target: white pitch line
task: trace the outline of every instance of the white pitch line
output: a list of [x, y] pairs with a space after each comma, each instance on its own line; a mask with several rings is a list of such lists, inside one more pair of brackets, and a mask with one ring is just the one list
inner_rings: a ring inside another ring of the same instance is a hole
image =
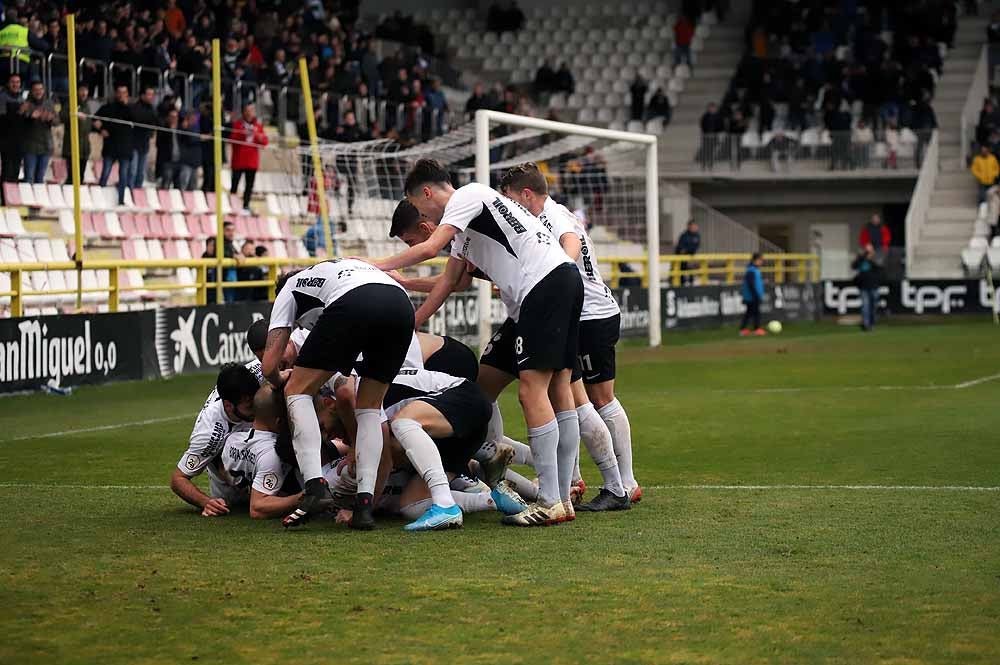
[[803, 490], [850, 491], [898, 491], [931, 492], [935, 491], [950, 492], [1000, 492], [1000, 486], [957, 486], [953, 485], [943, 486], [911, 485], [813, 485], [791, 484], [757, 485], [705, 485], [660, 485], [644, 486], [642, 490], [709, 490], [728, 491], [751, 490]]
[[175, 416], [151, 419], [83, 428], [38, 434], [24, 435], [0, 441], [0, 443], [9, 443], [21, 441], [74, 435], [84, 433], [103, 431], [167, 422], [194, 417], [189, 414]]
[[972, 380], [957, 384], [953, 387], [957, 389], [963, 389], [998, 379], [1000, 379], [1000, 373], [997, 374], [989, 375]]
[[56, 490], [60, 489], [83, 490], [167, 490], [170, 488], [165, 485], [97, 485], [63, 484], [23, 483], [0, 483], [0, 489], [33, 489]]

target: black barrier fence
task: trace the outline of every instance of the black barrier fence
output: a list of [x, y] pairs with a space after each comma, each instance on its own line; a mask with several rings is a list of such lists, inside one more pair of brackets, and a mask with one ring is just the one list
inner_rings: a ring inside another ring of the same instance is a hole
[[[990, 314], [995, 307], [1000, 288], [995, 287], [992, 291], [985, 280], [906, 280], [886, 282], [879, 289], [879, 309], [884, 312], [909, 315]], [[823, 307], [823, 314], [842, 315], [859, 313], [861, 309], [861, 300], [859, 288], [852, 281], [826, 281], [821, 284]]]
[[[113, 314], [90, 314], [0, 319], [0, 393], [41, 389], [49, 383], [63, 387], [120, 380], [151, 379], [209, 370], [230, 362], [246, 362], [253, 356], [245, 343], [245, 331], [253, 321], [269, 316], [270, 302], [172, 308]], [[734, 324], [742, 314], [743, 306], [738, 287], [705, 286], [664, 289], [662, 296], [662, 322], [666, 329], [703, 328]], [[815, 319], [820, 311], [814, 285], [770, 285], [762, 312], [766, 318], [787, 321]], [[478, 302], [474, 291], [453, 295], [429, 323], [430, 332], [448, 334], [474, 346], [477, 338]], [[626, 337], [644, 337], [648, 332], [649, 314], [647, 293], [644, 289], [625, 287], [612, 290], [622, 309], [622, 334]], [[494, 298], [491, 317], [495, 328], [507, 318], [503, 305]]]

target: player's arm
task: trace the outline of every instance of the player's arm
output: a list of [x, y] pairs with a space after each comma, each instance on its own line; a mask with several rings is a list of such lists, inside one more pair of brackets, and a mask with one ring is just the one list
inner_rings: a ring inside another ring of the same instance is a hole
[[255, 489], [251, 489], [250, 498], [250, 518], [255, 519], [270, 519], [283, 517], [294, 510], [302, 497], [302, 493], [298, 493], [291, 496], [284, 497], [265, 494]]
[[582, 244], [580, 239], [576, 232], [566, 232], [559, 236], [559, 242], [565, 253], [575, 262], [578, 258], [582, 249]]
[[202, 492], [193, 482], [191, 478], [175, 467], [171, 479], [170, 486], [172, 491], [181, 499], [200, 510], [207, 516], [217, 516], [226, 514], [230, 511], [224, 499], [211, 497]]
[[393, 256], [372, 262], [373, 265], [384, 271], [396, 270], [412, 266], [434, 258], [450, 243], [459, 231], [457, 227], [447, 224], [439, 224], [428, 239], [409, 248]]
[[[443, 273], [429, 277], [425, 277], [407, 278], [397, 273], [392, 275], [405, 290], [421, 293], [430, 293], [433, 289], [434, 285], [442, 278]], [[472, 273], [467, 272], [456, 286], [454, 291], [464, 291], [470, 287], [473, 277]]]
[[283, 382], [281, 375], [281, 364], [291, 332], [291, 327], [283, 327], [270, 330], [267, 337], [262, 365], [262, 371], [266, 379], [274, 386], [281, 386]]
[[439, 278], [423, 303], [415, 313], [415, 326], [419, 328], [441, 307], [449, 295], [456, 290], [468, 274], [466, 270], [466, 262], [453, 256], [448, 259], [444, 272], [439, 277]]

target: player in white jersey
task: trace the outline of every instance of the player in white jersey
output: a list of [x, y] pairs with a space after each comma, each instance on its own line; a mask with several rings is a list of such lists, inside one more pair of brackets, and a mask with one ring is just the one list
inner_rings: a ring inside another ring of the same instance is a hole
[[[618, 436], [620, 443], [617, 447], [611, 428], [619, 432], [619, 425], [612, 416], [617, 410], [624, 414], [619, 405], [612, 405], [615, 370], [615, 349], [620, 329], [620, 308], [600, 275], [592, 241], [575, 215], [548, 196], [546, 179], [533, 162], [512, 167], [501, 177], [500, 190], [537, 216], [576, 262], [584, 284], [584, 304], [582, 312], [579, 357], [571, 380], [583, 441], [602, 475], [603, 485], [598, 496], [578, 509], [593, 512], [629, 509], [631, 492], [641, 492], [632, 479], [633, 486], [625, 486], [618, 460], [626, 461], [631, 479], [631, 445], [628, 437]], [[511, 360], [502, 358], [493, 365], [502, 369]], [[601, 400], [595, 405], [591, 400]]]
[[[337, 372], [347, 375], [355, 368], [359, 354], [364, 353], [365, 361], [357, 368], [361, 378], [356, 398], [357, 435], [355, 442], [359, 489], [351, 526], [360, 529], [373, 529], [372, 505], [382, 453], [382, 428], [381, 405], [387, 388], [402, 366], [413, 337], [414, 323], [413, 307], [404, 290], [388, 275], [369, 264], [354, 258], [323, 262], [285, 277], [272, 309], [263, 364], [264, 374], [271, 382], [284, 388], [296, 457], [305, 482], [304, 494], [301, 503], [283, 522], [287, 527], [301, 524], [313, 514], [325, 510], [331, 495], [322, 474], [320, 454], [321, 438], [313, 401], [320, 388]], [[279, 362], [295, 325], [311, 330], [301, 348], [289, 376], [279, 372]]]
[[[172, 491], [183, 500], [201, 510], [204, 516], [220, 516], [229, 512], [230, 501], [239, 498], [227, 491], [227, 485], [219, 472], [218, 461], [226, 436], [235, 431], [248, 431], [253, 418], [253, 398], [260, 385], [258, 378], [248, 366], [231, 363], [220, 370], [215, 387], [205, 402], [197, 419], [190, 437], [188, 447], [174, 468], [170, 483]], [[209, 474], [211, 495], [206, 495], [191, 480], [207, 469]]]
[[286, 479], [293, 470], [292, 466], [281, 459], [277, 447], [281, 436], [288, 436], [286, 409], [280, 392], [268, 383], [257, 391], [253, 401], [254, 417], [251, 430], [234, 432], [226, 438], [221, 457], [226, 482], [234, 489], [249, 493], [249, 510], [251, 519], [268, 519], [282, 517], [294, 509], [301, 497], [301, 493], [282, 494]]
[[580, 431], [569, 385], [570, 372], [575, 362], [579, 316], [583, 301], [582, 282], [574, 265], [540, 222], [517, 204], [484, 185], [473, 183], [456, 190], [451, 186], [449, 174], [438, 161], [419, 160], [408, 175], [405, 186], [407, 197], [424, 218], [437, 225], [430, 237], [396, 256], [374, 263], [385, 271], [407, 267], [434, 257], [451, 243], [451, 253], [442, 279], [438, 280], [417, 313], [416, 322], [421, 325], [441, 306], [449, 294], [466, 279], [472, 265], [482, 271], [495, 283], [518, 333], [511, 341], [520, 380], [519, 395], [529, 430], [529, 438], [540, 486], [539, 499], [521, 514], [505, 518], [504, 523], [525, 526], [553, 524], [574, 518], [570, 495], [570, 484]]

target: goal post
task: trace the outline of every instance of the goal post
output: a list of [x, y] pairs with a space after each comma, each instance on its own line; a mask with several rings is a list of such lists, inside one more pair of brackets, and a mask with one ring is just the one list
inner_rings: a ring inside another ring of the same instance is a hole
[[[488, 110], [478, 110], [475, 115], [475, 179], [482, 184], [490, 186], [490, 131], [492, 125], [505, 125], [527, 129], [534, 129], [561, 135], [573, 135], [638, 145], [645, 149], [644, 162], [641, 166], [644, 171], [645, 208], [646, 280], [648, 291], [648, 340], [650, 346], [659, 346], [661, 341], [660, 296], [660, 235], [658, 175], [657, 137], [653, 135], [612, 130], [589, 126], [561, 122]], [[489, 283], [481, 282], [478, 287], [479, 313], [478, 334], [480, 349], [485, 348], [492, 334], [491, 308], [491, 288]]]

